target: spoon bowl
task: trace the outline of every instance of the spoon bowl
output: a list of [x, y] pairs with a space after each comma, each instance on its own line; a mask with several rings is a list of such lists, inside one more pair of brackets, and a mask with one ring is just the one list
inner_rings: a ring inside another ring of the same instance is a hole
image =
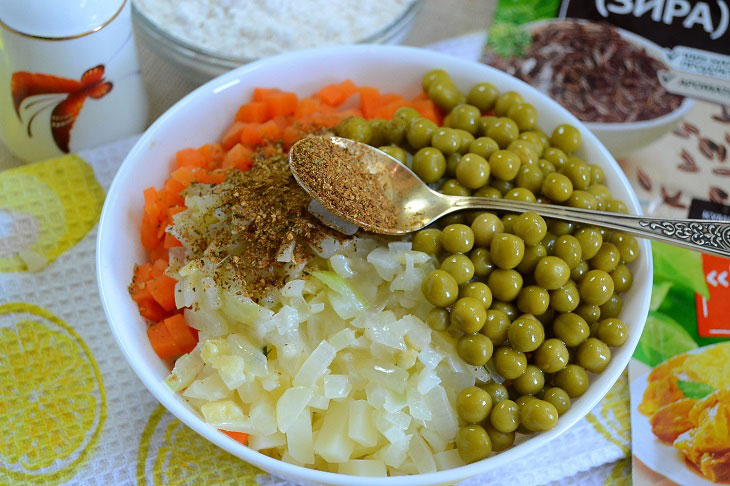
[[[329, 136], [316, 136], [303, 139], [293, 145], [289, 154], [290, 167], [295, 178], [308, 194], [325, 209], [341, 219], [370, 232], [391, 235], [401, 235], [420, 230], [444, 216], [460, 210], [487, 210], [522, 213], [532, 211], [544, 217], [601, 226], [638, 236], [657, 240], [709, 254], [730, 258], [730, 221], [653, 218], [563, 206], [469, 196], [451, 196], [436, 192], [423, 182], [413, 171], [396, 159], [369, 145], [345, 138]], [[368, 185], [359, 189], [357, 198], [352, 196], [353, 185], [362, 182]], [[325, 158], [326, 154], [329, 170], [319, 170]], [[392, 213], [389, 217], [377, 217], [383, 212]], [[314, 171], [319, 177], [312, 177]]]

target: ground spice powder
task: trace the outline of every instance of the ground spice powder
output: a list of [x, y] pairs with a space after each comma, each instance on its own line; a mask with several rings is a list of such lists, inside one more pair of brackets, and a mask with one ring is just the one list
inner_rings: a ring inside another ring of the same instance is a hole
[[386, 196], [387, 174], [371, 173], [367, 164], [359, 160], [368, 154], [348, 146], [341, 146], [330, 142], [327, 137], [309, 137], [298, 142], [297, 149], [292, 151], [291, 164], [301, 182], [306, 186], [317, 189], [318, 200], [322, 206], [338, 216], [357, 225], [366, 230], [377, 231], [378, 228], [392, 228], [398, 225], [397, 209], [393, 202]]
[[192, 222], [183, 211], [171, 230], [184, 244], [190, 253], [188, 260], [199, 260], [204, 271], [210, 271], [218, 284], [255, 299], [262, 297], [269, 289], [281, 287], [289, 276], [289, 271], [294, 267], [310, 260], [315, 255], [311, 247], [316, 247], [328, 236], [342, 241], [345, 236], [323, 225], [307, 209], [311, 198], [297, 183], [289, 169], [287, 153], [277, 145], [267, 147], [255, 155], [253, 167], [249, 171], [229, 170], [224, 181], [216, 186], [197, 184], [188, 189], [186, 195], [213, 196], [215, 202], [205, 213], [196, 215]]

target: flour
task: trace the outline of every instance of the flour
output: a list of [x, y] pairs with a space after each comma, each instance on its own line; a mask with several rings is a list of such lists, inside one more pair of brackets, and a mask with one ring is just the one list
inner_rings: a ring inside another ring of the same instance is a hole
[[290, 50], [329, 45], [353, 43], [361, 41], [385, 28], [401, 14], [414, 0], [135, 0], [137, 6], [162, 29], [177, 37], [195, 45], [225, 56], [252, 59], [276, 54]]

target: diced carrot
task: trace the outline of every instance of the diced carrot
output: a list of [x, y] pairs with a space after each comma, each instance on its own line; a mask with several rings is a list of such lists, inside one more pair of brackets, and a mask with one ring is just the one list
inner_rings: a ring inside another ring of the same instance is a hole
[[228, 431], [222, 429], [218, 429], [222, 432], [238, 442], [245, 445], [247, 444], [249, 435], [245, 433], [240, 432]]
[[275, 140], [279, 137], [281, 130], [277, 123], [273, 120], [269, 120], [260, 126], [261, 133], [263, 138], [270, 141]]
[[192, 328], [188, 326], [182, 314], [176, 314], [163, 321], [169, 332], [174, 342], [183, 354], [188, 353], [195, 347], [198, 341], [197, 336]]
[[221, 138], [221, 144], [224, 150], [227, 150], [234, 146], [238, 142], [240, 138], [240, 134], [243, 128], [244, 124], [243, 122], [235, 122], [226, 130]]
[[381, 95], [378, 101], [380, 105], [387, 105], [396, 102], [400, 102], [406, 104], [409, 102], [400, 95], [392, 93], [387, 93], [382, 95]]
[[221, 168], [222, 169], [217, 169], [210, 172], [207, 175], [206, 183], [213, 184], [220, 184], [225, 180], [226, 176], [226, 170]]
[[291, 125], [292, 121], [293, 115], [289, 115], [287, 116], [278, 116], [272, 119], [271, 121], [272, 121], [276, 124], [279, 129], [279, 131], [283, 131], [286, 128]]
[[299, 102], [294, 114], [294, 118], [297, 120], [302, 120], [311, 118], [314, 114], [318, 112], [320, 105], [319, 101], [315, 100], [311, 98], [302, 98]]
[[268, 120], [266, 104], [262, 101], [254, 101], [240, 106], [235, 116], [235, 120], [246, 123], [262, 123]]
[[356, 92], [356, 85], [350, 80], [346, 80], [341, 83], [328, 85], [321, 89], [318, 93], [319, 98], [325, 103], [331, 106], [339, 106], [349, 97]]
[[139, 265], [135, 266], [134, 273], [134, 282], [136, 283], [141, 282], [145, 282], [153, 277], [153, 265], [150, 263], [146, 263]]
[[164, 234], [160, 236], [160, 243], [153, 249], [149, 253], [151, 259], [168, 261], [169, 257], [169, 249], [164, 246]]
[[287, 150], [295, 143], [302, 138], [302, 131], [298, 128], [293, 125], [286, 128], [282, 131], [281, 138], [282, 142], [284, 146]]
[[396, 111], [400, 108], [406, 106], [410, 106], [409, 102], [403, 99], [399, 99], [401, 100], [396, 100], [381, 106], [375, 111], [374, 118], [382, 118], [388, 120], [392, 119]]
[[176, 238], [172, 235], [166, 232], [163, 243], [165, 249], [166, 247], [167, 249], [175, 247], [182, 246], [182, 243]]
[[312, 123], [316, 126], [328, 128], [334, 127], [336, 125], [343, 119], [342, 115], [338, 113], [316, 113], [312, 118]]
[[167, 179], [167, 180], [163, 186], [164, 189], [174, 194], [180, 194], [181, 191], [185, 189], [185, 186], [181, 182], [171, 177]]
[[162, 274], [148, 282], [149, 290], [153, 297], [165, 310], [170, 311], [176, 309], [174, 292], [176, 280], [164, 274]]
[[152, 273], [152, 278], [158, 277], [163, 274], [167, 270], [168, 264], [168, 259], [150, 259], [154, 262], [151, 269]]
[[148, 338], [153, 349], [159, 357], [163, 359], [174, 358], [181, 356], [183, 353], [173, 339], [167, 327], [163, 321], [150, 326], [147, 330]]
[[218, 168], [223, 159], [225, 152], [222, 146], [217, 143], [212, 144], [206, 144], [200, 147], [198, 150], [203, 156], [205, 160], [205, 168], [210, 169]]
[[145, 202], [144, 207], [145, 216], [148, 216], [151, 221], [155, 222], [160, 220], [162, 216], [162, 211], [163, 209], [160, 204], [160, 198], [157, 191], [154, 187], [146, 188], [143, 193]]
[[192, 148], [187, 148], [177, 152], [176, 157], [176, 165], [178, 168], [183, 166], [198, 167], [205, 167], [205, 160], [202, 154], [196, 150]]
[[165, 318], [167, 315], [166, 311], [151, 297], [139, 300], [137, 303], [141, 316], [153, 322], [157, 322]]
[[158, 235], [158, 231], [159, 221], [152, 220], [148, 214], [144, 214], [141, 229], [141, 243], [146, 250], [151, 251], [161, 243], [161, 239]]
[[185, 187], [187, 187], [194, 182], [204, 182], [206, 172], [200, 168], [186, 167], [182, 167], [172, 172], [171, 177], [177, 181]]
[[244, 125], [241, 131], [239, 140], [241, 144], [247, 147], [254, 147], [260, 145], [263, 141], [263, 136], [261, 130], [261, 125], [256, 123], [249, 123]]
[[253, 157], [253, 151], [249, 148], [245, 147], [239, 143], [236, 143], [226, 154], [221, 167], [225, 169], [230, 168], [238, 168], [242, 170], [248, 170], [252, 165]]
[[369, 119], [372, 118], [379, 105], [380, 93], [376, 88], [364, 86], [357, 88], [361, 98], [360, 107], [365, 117]]
[[275, 88], [264, 88], [260, 87], [254, 89], [252, 97], [252, 102], [258, 102], [265, 101], [268, 97], [272, 95], [280, 92], [280, 90]]
[[279, 116], [291, 115], [295, 113], [298, 101], [298, 98], [296, 94], [291, 92], [280, 92], [269, 95], [264, 101], [266, 105], [267, 115], [269, 119]]
[[178, 193], [174, 193], [168, 190], [163, 188], [158, 192], [159, 202], [161, 209], [166, 213], [167, 209], [173, 206], [177, 206], [184, 205], [184, 200]]
[[419, 100], [413, 102], [412, 105], [423, 117], [428, 119], [440, 125], [441, 120], [441, 116], [435, 104], [429, 99]]

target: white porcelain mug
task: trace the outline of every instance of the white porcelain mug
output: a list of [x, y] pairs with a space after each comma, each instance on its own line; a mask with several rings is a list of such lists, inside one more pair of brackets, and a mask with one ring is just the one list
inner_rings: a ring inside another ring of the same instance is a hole
[[146, 125], [148, 106], [135, 49], [130, 13], [130, 0], [53, 0], [0, 1], [0, 138], [7, 147], [20, 158], [27, 161], [35, 161], [107, 143], [142, 131]]

